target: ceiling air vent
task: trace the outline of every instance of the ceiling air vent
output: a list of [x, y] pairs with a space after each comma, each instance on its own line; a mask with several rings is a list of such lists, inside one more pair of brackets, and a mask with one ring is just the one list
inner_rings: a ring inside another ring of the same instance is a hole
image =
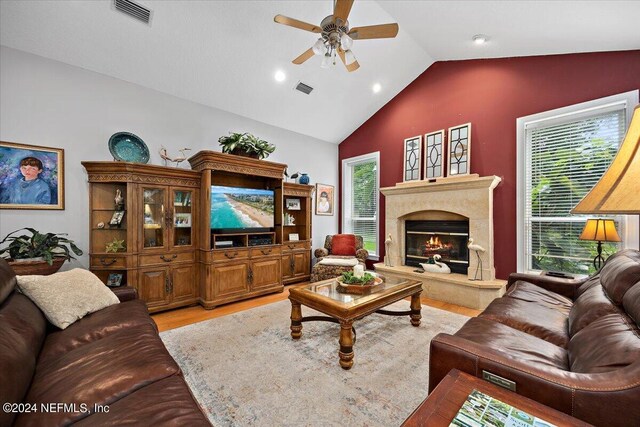
[[115, 9], [130, 16], [147, 24], [151, 23], [150, 22], [151, 16], [151, 10], [144, 7], [132, 1], [128, 0], [113, 0], [113, 2]]
[[310, 94], [313, 89], [314, 88], [310, 86], [301, 82], [298, 82], [297, 87], [296, 85], [295, 89], [308, 95], [309, 94]]

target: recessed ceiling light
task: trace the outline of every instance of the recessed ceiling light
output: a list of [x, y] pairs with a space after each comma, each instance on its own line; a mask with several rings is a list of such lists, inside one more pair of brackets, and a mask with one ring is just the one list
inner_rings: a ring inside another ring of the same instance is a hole
[[372, 87], [373, 92], [376, 93], [380, 92], [381, 88], [381, 84], [379, 83], [375, 83]]
[[285, 74], [282, 70], [277, 70], [274, 76], [274, 77], [277, 82], [282, 82], [286, 79], [286, 75]]
[[472, 39], [475, 44], [480, 45], [484, 44], [485, 43], [489, 40], [488, 36], [481, 34], [476, 34], [478, 35], [474, 35]]

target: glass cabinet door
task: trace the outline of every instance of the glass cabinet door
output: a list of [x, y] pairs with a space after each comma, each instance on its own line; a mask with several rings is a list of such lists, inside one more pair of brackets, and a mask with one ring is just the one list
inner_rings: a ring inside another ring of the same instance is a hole
[[163, 247], [165, 244], [164, 240], [166, 227], [166, 208], [165, 204], [166, 196], [165, 190], [161, 188], [143, 188], [142, 196], [144, 209], [143, 214], [143, 247], [148, 248]]
[[192, 226], [192, 202], [193, 192], [190, 190], [180, 190], [172, 190], [173, 210], [173, 246], [191, 246], [193, 238]]

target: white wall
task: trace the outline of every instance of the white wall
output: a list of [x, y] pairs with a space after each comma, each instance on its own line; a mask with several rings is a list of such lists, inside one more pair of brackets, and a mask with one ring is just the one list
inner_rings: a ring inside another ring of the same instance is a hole
[[[66, 269], [77, 266], [88, 267], [89, 229], [87, 175], [80, 162], [84, 160], [112, 160], [108, 147], [109, 136], [118, 131], [129, 131], [141, 137], [149, 147], [151, 154], [150, 164], [162, 164], [158, 152], [161, 145], [167, 147], [171, 155], [177, 155], [177, 148], [190, 147], [192, 155], [200, 150], [220, 150], [217, 139], [231, 131], [250, 132], [276, 145], [276, 150], [268, 160], [288, 164], [290, 173], [297, 171], [308, 172], [312, 184], [318, 182], [334, 185], [338, 190], [338, 146], [223, 111], [184, 100], [120, 80], [6, 47], [0, 45], [0, 140], [42, 146], [61, 148], [65, 149], [65, 211], [25, 210], [0, 210], [0, 236], [23, 227], [32, 227], [45, 232], [67, 233], [86, 253], [76, 261], [64, 265]], [[321, 247], [325, 235], [337, 232], [338, 216], [313, 216], [313, 248]], [[273, 108], [278, 108], [278, 100], [274, 100]], [[186, 161], [181, 167], [189, 167]]]

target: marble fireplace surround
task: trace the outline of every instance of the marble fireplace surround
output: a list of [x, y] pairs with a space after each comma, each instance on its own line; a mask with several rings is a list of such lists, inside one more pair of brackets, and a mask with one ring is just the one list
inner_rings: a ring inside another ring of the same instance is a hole
[[[494, 253], [493, 190], [502, 181], [496, 176], [479, 177], [476, 173], [462, 177], [446, 178], [433, 182], [421, 181], [409, 183], [400, 183], [393, 187], [382, 188], [381, 192], [385, 195], [386, 215], [385, 226], [387, 235], [391, 234], [393, 242], [389, 256], [393, 267], [388, 267], [381, 263], [375, 265], [376, 270], [390, 275], [422, 280], [425, 295], [434, 299], [483, 310], [494, 298], [503, 295], [506, 281], [495, 279]], [[469, 219], [469, 236], [473, 238], [475, 243], [485, 248], [486, 252], [480, 254], [483, 266], [482, 281], [472, 281], [478, 262], [474, 252], [469, 252], [469, 266], [467, 275], [454, 274], [415, 273], [416, 267], [403, 265], [405, 245], [405, 221], [410, 220], [452, 220]]]

